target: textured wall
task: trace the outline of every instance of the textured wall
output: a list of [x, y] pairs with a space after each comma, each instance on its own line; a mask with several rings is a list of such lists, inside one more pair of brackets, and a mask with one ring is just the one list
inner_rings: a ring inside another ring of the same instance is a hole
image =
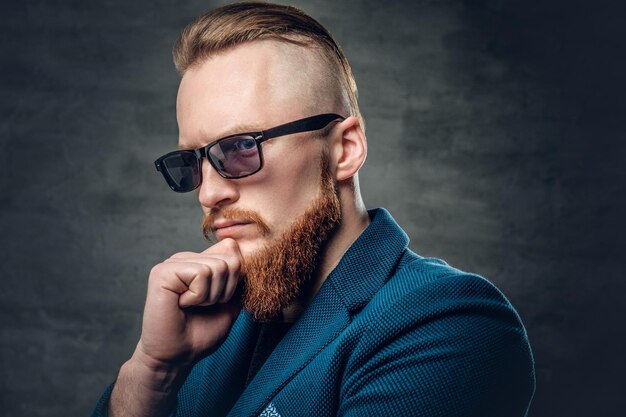
[[[623, 409], [624, 296], [625, 203], [624, 84], [626, 27], [621, 7], [598, 1], [583, 5], [569, 1], [343, 1], [320, 0], [294, 2], [328, 26], [342, 44], [352, 62], [368, 127], [369, 157], [362, 171], [362, 190], [368, 206], [387, 206], [412, 237], [412, 248], [422, 254], [441, 257], [460, 268], [484, 274], [507, 294], [525, 321], [536, 357], [538, 389], [530, 416], [613, 416]], [[152, 265], [179, 250], [201, 250], [205, 245], [198, 230], [202, 215], [192, 195], [173, 195], [155, 172], [151, 161], [175, 146], [177, 133], [174, 102], [178, 80], [170, 60], [170, 46], [184, 24], [216, 2], [148, 0], [92, 2], [81, 1], [5, 0], [0, 7], [1, 76], [0, 117], [0, 274], [2, 285], [0, 296], [0, 416], [85, 416], [137, 342], [147, 274]]]

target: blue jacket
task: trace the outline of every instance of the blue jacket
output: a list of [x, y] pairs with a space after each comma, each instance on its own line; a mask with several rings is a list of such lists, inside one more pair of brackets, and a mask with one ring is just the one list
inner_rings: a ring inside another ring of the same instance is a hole
[[[348, 250], [336, 268], [329, 276], [312, 302], [284, 337], [248, 386], [244, 386], [255, 341], [254, 322], [246, 312], [240, 314], [227, 339], [217, 351], [197, 364], [179, 392], [176, 416], [260, 416], [264, 417], [325, 416], [455, 416], [506, 417], [525, 416], [534, 391], [533, 359], [525, 330], [516, 312], [501, 292], [482, 277], [454, 269], [441, 260], [420, 257], [407, 249], [409, 239], [385, 209], [371, 211], [372, 223]], [[105, 415], [110, 387], [100, 401], [93, 416]]]

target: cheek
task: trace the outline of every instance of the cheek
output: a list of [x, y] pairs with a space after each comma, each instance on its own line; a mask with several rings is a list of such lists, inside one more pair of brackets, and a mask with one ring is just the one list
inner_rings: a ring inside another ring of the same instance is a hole
[[272, 232], [283, 232], [299, 216], [303, 213], [317, 196], [319, 191], [320, 179], [319, 158], [310, 158], [306, 159], [299, 156], [281, 164], [276, 161], [268, 161], [267, 170], [262, 178], [262, 195], [258, 195], [260, 203], [257, 208], [263, 217], [271, 223]]

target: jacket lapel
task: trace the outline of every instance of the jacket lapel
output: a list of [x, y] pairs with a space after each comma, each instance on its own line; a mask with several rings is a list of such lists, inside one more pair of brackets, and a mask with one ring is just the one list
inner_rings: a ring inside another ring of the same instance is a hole
[[228, 415], [233, 416], [258, 416], [275, 395], [329, 343], [336, 338], [349, 323], [349, 315], [334, 291], [324, 284], [318, 294], [306, 310], [281, 341], [243, 393], [238, 401]]
[[[248, 313], [242, 311], [232, 328], [227, 338], [219, 349], [196, 366], [187, 381], [188, 400], [195, 404], [193, 416], [206, 416], [206, 411], [210, 410], [212, 415], [226, 415], [233, 405], [244, 388], [246, 378], [249, 367], [251, 355], [257, 338], [259, 326]], [[225, 385], [224, 381], [230, 381]]]
[[368, 227], [346, 252], [341, 261], [332, 273], [328, 277], [327, 281], [331, 281], [343, 303], [351, 314], [363, 308], [391, 277], [407, 248], [410, 239], [385, 209], [380, 208], [369, 211], [371, 223]]

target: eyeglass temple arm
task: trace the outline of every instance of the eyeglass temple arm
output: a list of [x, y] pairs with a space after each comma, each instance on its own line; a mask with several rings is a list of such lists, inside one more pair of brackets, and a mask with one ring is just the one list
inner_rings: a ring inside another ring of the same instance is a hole
[[318, 130], [324, 128], [331, 122], [338, 119], [344, 120], [346, 118], [337, 114], [327, 113], [310, 117], [281, 125], [261, 132], [263, 141], [276, 137], [297, 133]]

